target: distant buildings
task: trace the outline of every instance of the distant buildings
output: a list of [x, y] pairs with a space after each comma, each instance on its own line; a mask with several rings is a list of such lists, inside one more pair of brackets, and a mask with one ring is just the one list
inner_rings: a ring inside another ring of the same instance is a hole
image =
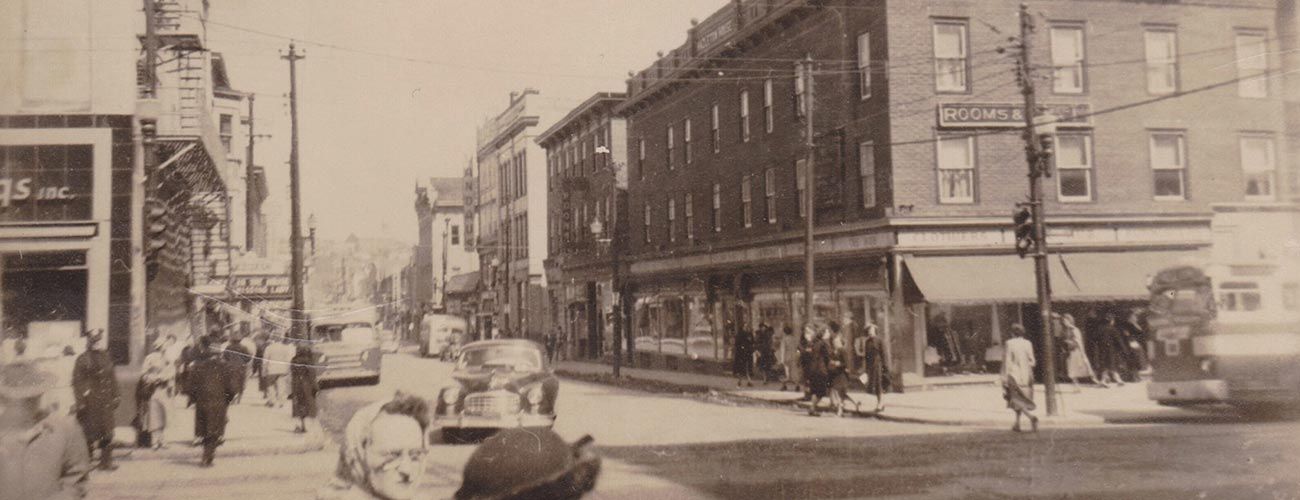
[[461, 177], [431, 178], [429, 187], [416, 187], [416, 210], [418, 222], [418, 242], [412, 253], [411, 271], [408, 310], [445, 310], [445, 290], [453, 276], [478, 270], [478, 256], [468, 249], [466, 242], [465, 180]]

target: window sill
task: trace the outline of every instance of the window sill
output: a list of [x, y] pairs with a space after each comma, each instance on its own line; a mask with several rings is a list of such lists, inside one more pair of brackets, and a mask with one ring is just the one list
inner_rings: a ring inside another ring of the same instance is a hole
[[1183, 202], [1188, 201], [1185, 196], [1154, 196], [1152, 200], [1159, 202]]

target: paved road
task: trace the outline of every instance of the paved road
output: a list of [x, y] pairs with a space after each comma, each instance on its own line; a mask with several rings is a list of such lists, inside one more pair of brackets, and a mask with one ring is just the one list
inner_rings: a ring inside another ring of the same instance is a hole
[[[790, 409], [737, 407], [679, 397], [644, 394], [566, 380], [562, 382], [556, 430], [568, 440], [591, 433], [609, 464], [598, 491], [610, 499], [641, 491], [645, 497], [802, 498], [844, 498], [874, 496], [909, 498], [1014, 496], [1142, 498], [1300, 498], [1300, 425], [1295, 422], [1242, 422], [1230, 418], [1193, 416], [1150, 425], [1045, 431], [1036, 435], [856, 419], [811, 418]], [[385, 359], [384, 383], [377, 387], [339, 387], [324, 391], [322, 424], [336, 436], [356, 408], [401, 389], [430, 398], [448, 379], [450, 365], [401, 353]], [[440, 447], [433, 455], [448, 464], [462, 464], [472, 446]]]

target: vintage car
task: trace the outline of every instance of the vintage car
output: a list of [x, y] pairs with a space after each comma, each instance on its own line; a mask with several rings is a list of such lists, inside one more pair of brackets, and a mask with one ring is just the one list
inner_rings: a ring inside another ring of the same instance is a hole
[[555, 406], [558, 393], [559, 382], [546, 362], [543, 348], [535, 342], [521, 339], [501, 339], [469, 343], [461, 349], [452, 376], [454, 382], [440, 390], [434, 408], [434, 423], [448, 440], [464, 431], [484, 431], [515, 427], [551, 427], [556, 417]]

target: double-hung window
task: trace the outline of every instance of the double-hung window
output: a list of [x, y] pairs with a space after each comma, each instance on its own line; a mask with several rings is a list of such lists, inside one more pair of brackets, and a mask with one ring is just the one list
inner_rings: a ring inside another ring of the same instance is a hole
[[644, 207], [643, 234], [644, 232], [644, 243], [651, 243], [651, 220], [652, 212], [650, 203], [646, 203]]
[[1273, 137], [1263, 135], [1245, 135], [1240, 138], [1241, 163], [1244, 179], [1244, 193], [1247, 200], [1270, 200], [1274, 199], [1275, 158]]
[[765, 190], [765, 201], [766, 219], [768, 224], [775, 224], [777, 220], [776, 193], [776, 172], [774, 168], [768, 168], [765, 172], [764, 186]]
[[937, 143], [937, 163], [940, 203], [973, 203], [975, 192], [975, 138], [971, 136], [940, 137]]
[[1058, 200], [1063, 202], [1078, 201], [1092, 201], [1092, 196], [1091, 184], [1093, 167], [1093, 157], [1091, 149], [1091, 136], [1083, 134], [1059, 134], [1055, 137], [1056, 151], [1054, 155], [1058, 192]]
[[722, 228], [721, 209], [721, 191], [720, 184], [714, 183], [712, 187], [712, 219], [714, 232], [721, 232]]
[[739, 97], [740, 99], [740, 136], [742, 142], [748, 142], [750, 139], [749, 104], [749, 94], [747, 90], [742, 90]]
[[806, 103], [806, 94], [805, 83], [801, 71], [796, 66], [796, 75], [794, 79], [794, 99], [795, 115], [797, 119], [803, 119], [806, 115], [807, 108]]
[[1150, 149], [1150, 160], [1153, 173], [1154, 196], [1155, 200], [1185, 200], [1186, 181], [1185, 177], [1186, 165], [1186, 153], [1185, 136], [1182, 132], [1174, 131], [1152, 132], [1149, 139]]
[[1268, 97], [1268, 83], [1265, 75], [1268, 67], [1266, 34], [1261, 31], [1237, 31], [1235, 44], [1238, 82], [1238, 92], [1240, 97], [1257, 98]]
[[1051, 57], [1053, 68], [1053, 92], [1059, 94], [1080, 94], [1084, 92], [1085, 86], [1085, 61], [1084, 30], [1082, 25], [1061, 25], [1050, 28], [1051, 52]]
[[773, 103], [773, 81], [770, 79], [765, 79], [763, 89], [763, 102], [764, 124], [764, 129], [766, 133], [771, 133], [774, 128]]
[[667, 168], [672, 171], [675, 167], [674, 162], [675, 134], [674, 127], [670, 125], [667, 127], [666, 134], [666, 138]]
[[944, 20], [935, 22], [933, 29], [934, 60], [935, 74], [935, 87], [938, 92], [966, 92], [968, 88], [967, 70], [968, 64], [967, 25], [965, 21], [953, 20]]
[[806, 159], [800, 159], [795, 162], [796, 186], [798, 197], [799, 207], [798, 212], [801, 218], [807, 216], [807, 166]]
[[691, 119], [688, 118], [684, 120], [683, 127], [683, 144], [685, 151], [685, 163], [688, 165], [692, 163], [693, 159], [692, 136], [692, 124]]
[[860, 99], [864, 100], [871, 97], [871, 71], [869, 33], [863, 33], [857, 36], [857, 67], [859, 75], [859, 79]]
[[686, 237], [688, 242], [693, 242], [695, 239], [694, 220], [693, 197], [692, 193], [686, 193], [684, 200], [684, 221], [686, 232]]
[[874, 162], [874, 146], [872, 141], [859, 143], [859, 170], [862, 208], [871, 208], [875, 206], [875, 192], [876, 188]]
[[669, 197], [667, 200], [667, 238], [669, 242], [676, 242], [676, 207], [675, 198]]
[[752, 176], [748, 174], [742, 176], [741, 189], [742, 215], [743, 226], [746, 228], [752, 227]]
[[1177, 38], [1175, 29], [1171, 27], [1148, 28], [1144, 33], [1147, 82], [1147, 89], [1150, 94], [1158, 95], [1176, 92], [1178, 88]]
[[715, 102], [711, 108], [711, 135], [712, 149], [714, 153], [720, 152], [720, 126], [719, 107]]
[[645, 177], [646, 142], [644, 138], [638, 139], [637, 175], [639, 179], [644, 181]]

